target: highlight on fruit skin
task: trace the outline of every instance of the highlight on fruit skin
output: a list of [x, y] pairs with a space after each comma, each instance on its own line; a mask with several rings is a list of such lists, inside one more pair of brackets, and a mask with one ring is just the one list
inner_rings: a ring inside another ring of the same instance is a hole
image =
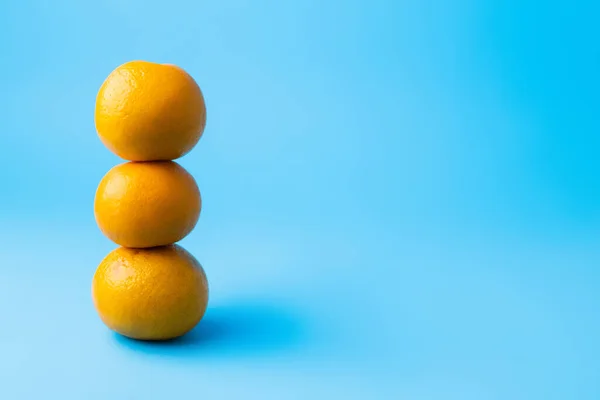
[[145, 248], [168, 245], [180, 241], [192, 231], [198, 222], [202, 205], [200, 191], [193, 176], [177, 163], [170, 161], [160, 162], [128, 162], [113, 167], [101, 180], [96, 192], [94, 202], [94, 211], [96, 222], [103, 234], [118, 245], [133, 248]]
[[172, 339], [184, 335], [196, 326], [204, 316], [208, 304], [209, 290], [205, 272], [199, 262], [179, 244], [148, 249], [117, 248], [104, 258], [97, 269], [92, 282], [92, 297], [94, 305], [102, 321], [112, 330], [122, 335], [133, 339], [158, 341]]
[[106, 147], [118, 156], [128, 161], [149, 161], [174, 160], [183, 156], [193, 149], [202, 135], [206, 124], [206, 108], [202, 91], [194, 79], [183, 68], [170, 64], [162, 64], [145, 61], [131, 61], [119, 66], [109, 74], [101, 86], [96, 98], [95, 111], [95, 123], [98, 136]]

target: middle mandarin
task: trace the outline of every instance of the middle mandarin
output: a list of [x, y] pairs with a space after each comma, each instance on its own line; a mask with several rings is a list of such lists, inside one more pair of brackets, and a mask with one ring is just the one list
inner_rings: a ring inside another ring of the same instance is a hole
[[94, 207], [96, 221], [101, 231], [111, 240], [121, 246], [132, 248], [146, 248], [173, 244], [187, 236], [194, 228], [199, 218], [201, 207], [201, 195], [195, 180], [183, 167], [172, 161], [157, 161], [155, 162], [129, 162], [115, 166], [103, 177], [96, 192]]

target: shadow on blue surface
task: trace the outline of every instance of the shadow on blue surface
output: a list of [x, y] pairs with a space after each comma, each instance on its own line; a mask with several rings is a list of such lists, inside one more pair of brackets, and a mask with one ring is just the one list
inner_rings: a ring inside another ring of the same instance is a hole
[[273, 304], [250, 302], [241, 303], [209, 307], [202, 321], [192, 331], [180, 338], [161, 342], [149, 342], [130, 339], [114, 333], [115, 341], [123, 347], [145, 353], [186, 357], [197, 356], [229, 356], [233, 357], [244, 356], [260, 357], [290, 352], [308, 340], [306, 323], [297, 311]]

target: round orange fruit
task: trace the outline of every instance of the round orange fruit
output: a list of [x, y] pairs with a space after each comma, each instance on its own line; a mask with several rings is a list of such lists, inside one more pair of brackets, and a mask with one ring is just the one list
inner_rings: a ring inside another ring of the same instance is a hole
[[96, 191], [94, 207], [96, 221], [101, 231], [110, 239], [118, 245], [134, 248], [145, 248], [172, 244], [181, 240], [193, 230], [199, 218], [201, 207], [201, 195], [195, 180], [183, 167], [172, 161], [162, 161], [160, 162], [129, 162], [115, 166], [103, 177]]
[[118, 67], [106, 78], [97, 95], [95, 109], [95, 119], [96, 129], [101, 140], [110, 150], [123, 159], [134, 161], [174, 160], [188, 153], [198, 142], [204, 130], [206, 122], [206, 110], [203, 95], [195, 80], [185, 71], [178, 66], [144, 61], [132, 61]]
[[188, 332], [202, 319], [208, 304], [208, 282], [203, 268], [191, 254], [177, 244], [149, 249], [130, 249], [121, 247], [108, 254], [100, 264], [94, 276], [92, 284], [92, 296], [95, 307], [102, 321], [111, 329], [127, 337], [143, 340], [166, 340], [181, 336]]

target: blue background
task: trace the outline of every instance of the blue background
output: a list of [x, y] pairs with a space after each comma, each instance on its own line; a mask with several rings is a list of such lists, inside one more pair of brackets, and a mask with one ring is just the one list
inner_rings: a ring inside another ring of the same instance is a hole
[[[23, 1], [0, 4], [0, 316], [0, 399], [158, 399], [183, 397], [209, 399], [302, 399], [309, 398], [445, 400], [600, 399], [600, 117], [600, 48], [599, 7], [591, 1], [480, 0], [212, 1]], [[196, 230], [181, 243], [203, 263], [211, 283], [211, 301], [205, 320], [185, 340], [161, 345], [132, 342], [112, 334], [101, 323], [91, 303], [90, 285], [97, 264], [115, 246], [100, 234], [93, 219], [93, 195], [100, 178], [119, 160], [103, 147], [94, 132], [93, 113], [96, 91], [113, 68], [134, 58], [179, 64], [194, 76], [204, 91], [208, 110], [207, 130], [196, 149], [180, 161], [197, 179], [203, 195], [204, 210]]]

